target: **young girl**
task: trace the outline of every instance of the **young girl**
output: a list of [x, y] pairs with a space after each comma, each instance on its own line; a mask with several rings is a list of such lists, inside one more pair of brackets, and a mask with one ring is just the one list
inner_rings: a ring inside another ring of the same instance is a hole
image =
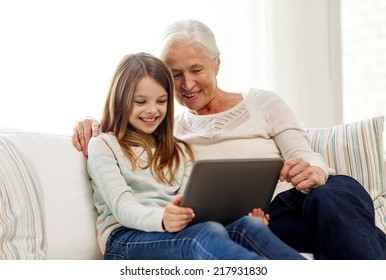
[[97, 222], [98, 240], [102, 252], [107, 259], [302, 259], [301, 255], [275, 237], [264, 223], [264, 215], [256, 210], [231, 224], [224, 226], [215, 222], [208, 222], [187, 226], [194, 217], [194, 213], [192, 209], [179, 206], [195, 155], [189, 145], [173, 137], [173, 120], [174, 116], [173, 97], [173, 77], [168, 67], [160, 60], [146, 53], [126, 55], [118, 65], [112, 80], [105, 104], [101, 124], [102, 134], [91, 139], [88, 149], [88, 167], [94, 190], [93, 200], [99, 214]]

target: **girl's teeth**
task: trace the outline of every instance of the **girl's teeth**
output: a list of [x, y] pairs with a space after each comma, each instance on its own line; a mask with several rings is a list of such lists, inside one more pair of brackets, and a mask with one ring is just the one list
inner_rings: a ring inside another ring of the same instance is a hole
[[150, 122], [155, 121], [156, 118], [141, 118], [145, 121]]

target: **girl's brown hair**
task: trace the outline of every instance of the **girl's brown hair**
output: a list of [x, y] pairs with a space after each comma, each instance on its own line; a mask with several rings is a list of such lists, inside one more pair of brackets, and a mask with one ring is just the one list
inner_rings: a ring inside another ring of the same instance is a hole
[[[185, 142], [174, 137], [173, 133], [174, 117], [174, 104], [173, 100], [174, 86], [174, 80], [171, 72], [167, 65], [159, 59], [147, 53], [138, 53], [125, 56], [118, 65], [113, 75], [107, 97], [105, 103], [101, 121], [101, 126], [102, 132], [111, 132], [116, 136], [121, 147], [132, 163], [134, 168], [150, 169], [153, 175], [156, 179], [169, 185], [176, 184], [175, 175], [182, 161], [194, 160], [194, 154], [190, 146]], [[151, 78], [162, 86], [168, 94], [167, 111], [165, 118], [153, 133], [156, 144], [156, 148], [154, 154], [152, 151], [152, 146], [141, 137], [129, 124], [129, 117], [131, 113], [134, 93], [137, 85], [145, 76]], [[142, 147], [147, 154], [148, 158], [147, 162], [144, 162], [133, 152], [132, 147]], [[182, 143], [189, 157], [187, 159], [184, 151], [178, 143]]]

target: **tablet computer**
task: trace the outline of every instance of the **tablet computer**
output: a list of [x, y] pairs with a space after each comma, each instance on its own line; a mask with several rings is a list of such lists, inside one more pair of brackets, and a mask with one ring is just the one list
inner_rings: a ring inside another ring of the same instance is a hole
[[254, 208], [260, 208], [266, 212], [268, 208], [279, 179], [279, 174], [283, 164], [283, 160], [278, 158], [261, 158], [259, 159], [231, 159], [199, 160], [194, 163], [186, 188], [183, 195], [181, 206], [192, 208], [195, 213], [195, 217], [190, 224], [193, 224], [205, 221], [216, 221], [226, 225], [248, 214]]

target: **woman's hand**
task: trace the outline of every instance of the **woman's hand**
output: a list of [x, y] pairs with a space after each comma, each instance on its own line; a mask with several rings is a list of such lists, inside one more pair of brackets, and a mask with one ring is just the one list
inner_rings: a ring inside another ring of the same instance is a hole
[[299, 190], [305, 191], [309, 191], [320, 186], [325, 184], [327, 178], [323, 170], [319, 167], [315, 166], [311, 166], [310, 163], [300, 158], [295, 158], [286, 161], [280, 173], [280, 180], [289, 182]]
[[192, 209], [184, 207], [179, 207], [182, 200], [182, 196], [178, 195], [171, 203], [166, 206], [162, 222], [165, 231], [170, 232], [177, 232], [183, 229], [191, 222], [195, 215]]
[[92, 136], [93, 137], [100, 135], [99, 124], [94, 118], [90, 117], [85, 117], [78, 120], [75, 127], [73, 131], [72, 142], [74, 146], [78, 151], [82, 151], [83, 155], [87, 157], [88, 155], [88, 144]]
[[263, 210], [260, 208], [255, 209], [251, 210], [253, 211], [249, 213], [248, 216], [252, 216], [257, 218], [261, 220], [264, 224], [268, 226], [270, 217], [269, 214], [265, 214]]

